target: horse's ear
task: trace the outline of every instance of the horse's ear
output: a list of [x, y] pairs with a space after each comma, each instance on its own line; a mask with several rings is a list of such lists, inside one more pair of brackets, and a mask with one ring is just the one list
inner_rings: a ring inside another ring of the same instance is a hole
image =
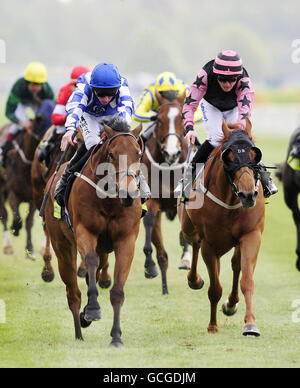
[[143, 126], [141, 122], [137, 127], [132, 130], [132, 134], [137, 138], [138, 138], [143, 128]]
[[105, 123], [104, 125], [104, 130], [108, 138], [111, 138], [113, 135], [113, 129], [107, 125]]
[[177, 101], [181, 104], [179, 105], [183, 105], [186, 97], [186, 91], [184, 91], [184, 93], [180, 96], [177, 98]]
[[225, 120], [223, 118], [222, 129], [224, 135], [224, 139], [228, 139], [230, 135], [230, 130]]
[[245, 127], [248, 136], [251, 138], [252, 138], [252, 134], [251, 132], [252, 128], [252, 124], [249, 118], [247, 116], [246, 118], [246, 129]]
[[155, 95], [158, 101], [159, 105], [162, 105], [163, 103], [163, 98], [160, 93], [156, 90], [155, 91]]

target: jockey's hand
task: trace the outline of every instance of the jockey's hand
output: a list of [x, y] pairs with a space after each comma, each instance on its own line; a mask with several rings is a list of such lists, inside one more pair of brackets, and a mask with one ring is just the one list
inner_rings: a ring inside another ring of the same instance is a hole
[[62, 138], [61, 145], [61, 151], [65, 151], [65, 148], [66, 150], [68, 144], [70, 144], [73, 146], [75, 146], [77, 144], [77, 140], [75, 137], [73, 140], [73, 136], [75, 132], [76, 134], [76, 130], [70, 129], [69, 128]]
[[190, 144], [194, 144], [193, 145], [195, 144], [195, 140], [197, 135], [195, 131], [193, 130], [189, 131], [186, 135], [185, 138], [188, 142], [188, 146], [190, 146]]

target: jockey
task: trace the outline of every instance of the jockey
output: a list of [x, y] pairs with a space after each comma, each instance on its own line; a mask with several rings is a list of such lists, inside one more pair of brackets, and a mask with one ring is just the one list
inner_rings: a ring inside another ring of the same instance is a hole
[[[194, 144], [196, 137], [196, 133], [194, 130], [194, 113], [200, 103], [207, 131], [207, 138], [197, 151], [192, 161], [192, 174], [195, 179], [196, 163], [205, 163], [212, 150], [221, 143], [223, 138], [222, 125], [223, 118], [228, 123], [239, 123], [244, 129], [246, 125], [246, 117], [250, 118], [252, 106], [254, 99], [254, 88], [246, 70], [242, 65], [242, 60], [235, 51], [227, 50], [219, 53], [215, 59], [208, 62], [200, 71], [191, 87], [183, 108], [183, 121], [185, 129], [186, 138], [189, 144]], [[277, 193], [278, 190], [264, 165], [260, 162], [260, 176], [264, 191], [264, 196], [268, 197], [273, 194]], [[181, 180], [176, 189], [176, 195], [181, 195], [183, 187], [186, 190], [188, 183]]]
[[43, 143], [39, 148], [38, 156], [38, 160], [41, 162], [46, 159], [49, 154], [55, 146], [55, 142], [58, 136], [65, 133], [65, 123], [67, 116], [66, 105], [69, 98], [75, 89], [78, 78], [83, 74], [90, 71], [89, 67], [83, 66], [77, 66], [73, 68], [70, 77], [70, 82], [61, 87], [57, 98], [56, 105], [53, 112], [51, 116], [51, 122], [55, 127], [51, 135], [48, 140]]
[[[176, 78], [175, 74], [171, 72], [163, 72], [158, 75], [155, 83], [152, 83], [146, 86], [139, 100], [138, 105], [133, 114], [134, 120], [141, 122], [147, 122], [156, 121], [159, 108], [159, 103], [156, 96], [156, 92], [160, 93], [165, 98], [171, 101], [181, 96], [189, 90], [189, 86], [181, 80]], [[154, 128], [154, 123], [151, 123], [141, 136], [145, 143], [152, 135]], [[203, 120], [200, 108], [195, 111], [194, 119], [195, 123], [201, 123]]]
[[0, 164], [5, 165], [5, 161], [7, 153], [13, 146], [12, 141], [20, 131], [24, 129], [30, 131], [31, 127], [31, 123], [27, 115], [26, 108], [31, 107], [35, 113], [42, 107], [44, 102], [50, 106], [51, 106], [51, 110], [45, 108], [44, 111], [48, 117], [44, 117], [46, 122], [50, 122], [50, 117], [55, 104], [54, 103], [54, 94], [52, 89], [47, 82], [47, 71], [45, 65], [39, 62], [32, 62], [26, 67], [24, 77], [18, 79], [13, 86], [10, 92], [6, 105], [6, 117], [13, 123], [10, 128], [5, 143], [0, 148]]
[[[78, 79], [76, 88], [69, 100], [66, 107], [67, 113], [67, 118], [65, 124], [66, 132], [62, 139], [61, 146], [61, 150], [64, 151], [68, 144], [74, 145], [77, 139], [72, 139], [78, 125], [83, 135], [84, 143], [76, 152], [68, 164], [56, 186], [54, 196], [55, 199], [60, 206], [64, 206], [64, 193], [68, 182], [68, 178], [75, 172], [81, 169], [88, 158], [94, 146], [99, 143], [101, 135], [103, 131], [103, 125], [107, 119], [117, 116], [123, 118], [129, 125], [131, 122], [131, 118], [134, 108], [134, 102], [130, 94], [128, 84], [126, 79], [120, 75], [118, 70], [113, 64], [107, 63], [101, 63], [94, 68], [92, 72], [85, 73]], [[143, 198], [148, 199], [150, 195], [150, 191], [144, 177], [140, 177], [141, 179], [140, 186]]]

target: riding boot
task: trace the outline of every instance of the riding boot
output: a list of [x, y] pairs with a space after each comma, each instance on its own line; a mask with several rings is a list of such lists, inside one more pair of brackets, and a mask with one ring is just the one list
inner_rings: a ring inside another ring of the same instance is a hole
[[195, 180], [196, 176], [197, 168], [197, 164], [204, 164], [207, 160], [211, 152], [214, 148], [207, 139], [198, 149], [191, 162], [187, 168], [187, 172], [184, 174], [183, 178], [179, 181], [177, 186], [174, 191], [174, 196], [179, 197], [183, 195], [183, 193], [189, 193], [192, 186]]
[[85, 146], [85, 144], [82, 144], [73, 156], [69, 162], [56, 186], [54, 193], [54, 197], [57, 203], [62, 207], [65, 205], [64, 202], [65, 190], [67, 186], [70, 177], [77, 171], [82, 167], [86, 161], [86, 155], [90, 155]]
[[40, 163], [44, 161], [49, 155], [50, 153], [53, 149], [56, 141], [59, 136], [56, 131], [56, 128], [55, 128], [50, 137], [44, 143], [39, 146], [38, 156], [38, 160]]
[[2, 146], [0, 148], [0, 163], [4, 168], [6, 165], [6, 160], [8, 152], [13, 148], [13, 145], [12, 140], [6, 140]]
[[265, 198], [267, 198], [277, 193], [278, 191], [278, 189], [275, 184], [271, 176], [271, 173], [267, 171], [267, 170], [263, 163], [261, 162], [257, 165], [259, 166], [259, 170], [260, 180], [262, 184], [264, 195]]
[[155, 126], [155, 122], [151, 124], [141, 135], [142, 138], [145, 144], [151, 137], [152, 137]]

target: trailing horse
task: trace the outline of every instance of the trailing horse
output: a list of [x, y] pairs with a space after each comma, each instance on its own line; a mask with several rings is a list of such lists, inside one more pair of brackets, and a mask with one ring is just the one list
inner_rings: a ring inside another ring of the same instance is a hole
[[[164, 211], [169, 220], [173, 220], [176, 216], [177, 212], [177, 198], [174, 197], [174, 189], [182, 175], [185, 164], [187, 153], [187, 143], [185, 142], [183, 134], [184, 130], [182, 122], [182, 106], [185, 96], [172, 101], [165, 99], [158, 93], [155, 93], [160, 106], [152, 138], [146, 143], [143, 163], [147, 166], [148, 174], [148, 183], [151, 189], [152, 197], [147, 202], [148, 212], [144, 218], [144, 224], [146, 232], [146, 239], [144, 247], [144, 252], [146, 256], [145, 263], [145, 278], [155, 278], [158, 274], [158, 270], [152, 258], [152, 242], [156, 249], [158, 263], [161, 271], [162, 279], [162, 294], [168, 294], [167, 277], [168, 259], [168, 255], [163, 243], [163, 237], [161, 229], [161, 216]], [[188, 250], [188, 245], [180, 231], [179, 236], [179, 241], [183, 248], [180, 268], [186, 269], [190, 269], [190, 256]]]
[[[130, 132], [127, 124], [120, 120], [110, 123], [111, 127], [104, 125], [104, 129], [107, 139], [101, 147], [95, 147], [90, 158], [81, 173], [76, 173], [78, 177], [74, 182], [68, 201], [66, 202], [72, 231], [65, 222], [54, 217], [53, 195], [55, 184], [61, 174], [60, 170], [51, 190], [51, 194], [45, 208], [45, 215], [46, 227], [50, 235], [52, 245], [58, 259], [59, 271], [66, 288], [69, 307], [73, 315], [76, 339], [83, 339], [81, 328], [89, 326], [91, 322], [102, 318], [98, 299], [97, 280], [106, 288], [110, 283], [110, 277], [107, 272], [109, 252], [115, 252], [114, 283], [109, 294], [114, 313], [113, 326], [111, 332], [112, 339], [111, 346], [117, 347], [122, 346], [120, 322], [120, 311], [124, 301], [124, 293], [123, 288], [129, 273], [134, 253], [135, 243], [138, 235], [142, 210], [138, 187], [140, 166], [142, 152], [138, 141], [138, 137], [142, 129], [142, 124]], [[77, 282], [77, 250], [85, 261], [87, 272], [86, 280], [88, 287], [88, 302], [82, 313], [79, 313], [81, 304], [81, 294]]]
[[[253, 274], [256, 264], [264, 227], [265, 209], [263, 191], [260, 183], [257, 165], [261, 158], [261, 152], [253, 143], [251, 133], [251, 122], [247, 120], [247, 130], [236, 129], [230, 130], [224, 120], [223, 124], [224, 142], [221, 146], [216, 147], [202, 172], [194, 184], [194, 191], [185, 207], [181, 203], [179, 207], [182, 229], [184, 236], [193, 247], [192, 266], [188, 276], [189, 287], [193, 289], [202, 289], [204, 281], [197, 271], [198, 255], [200, 249], [210, 277], [210, 283], [208, 294], [211, 306], [211, 314], [208, 331], [215, 334], [218, 330], [217, 319], [217, 306], [222, 294], [222, 288], [219, 280], [220, 266], [220, 259], [225, 253], [234, 248], [232, 260], [233, 279], [232, 290], [227, 300], [222, 307], [224, 315], [233, 315], [237, 310], [239, 300], [238, 287], [240, 272], [242, 273], [240, 285], [245, 299], [246, 306], [244, 335], [261, 335], [256, 324], [252, 304], [252, 297], [254, 290]], [[197, 200], [201, 206], [194, 206]]]
[[296, 252], [297, 256], [296, 265], [297, 268], [300, 272], [300, 212], [298, 204], [298, 197], [300, 190], [300, 126], [291, 135], [288, 148], [287, 157], [285, 161], [281, 167], [280, 171], [276, 174], [277, 178], [281, 180], [283, 184], [284, 196], [285, 203], [292, 212], [293, 219], [296, 227], [297, 233], [297, 241]]

